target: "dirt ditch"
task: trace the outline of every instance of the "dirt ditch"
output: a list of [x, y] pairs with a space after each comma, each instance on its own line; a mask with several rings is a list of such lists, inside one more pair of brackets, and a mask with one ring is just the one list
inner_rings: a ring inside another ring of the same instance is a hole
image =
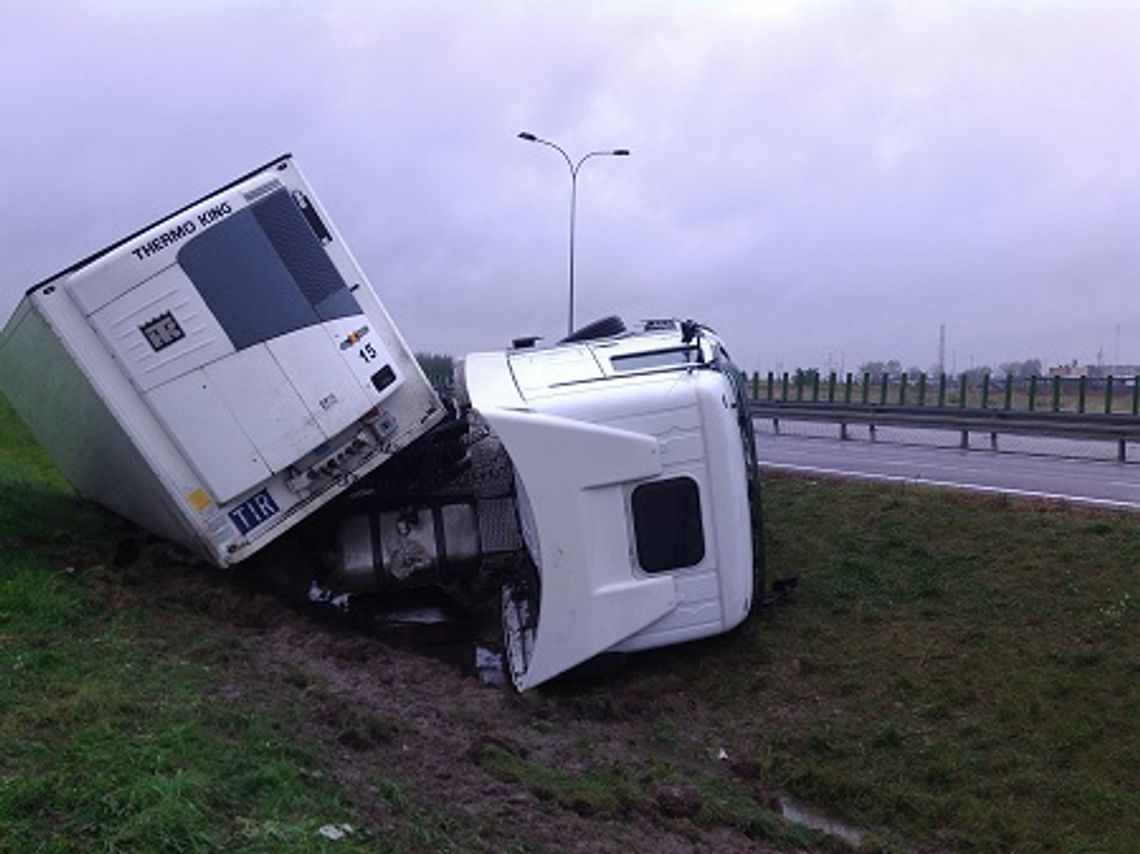
[[[660, 780], [663, 763], [687, 773], [679, 756], [665, 759], [648, 734], [647, 719], [662, 711], [678, 712], [700, 727], [693, 709], [660, 709], [652, 704], [678, 702], [673, 698], [648, 699], [628, 693], [619, 684], [600, 701], [595, 694], [580, 703], [573, 683], [520, 695], [510, 688], [484, 685], [456, 649], [474, 648], [431, 644], [418, 648], [406, 638], [397, 644], [293, 607], [254, 581], [187, 565], [159, 546], [157, 552], [129, 562], [119, 596], [154, 613], [189, 608], [219, 627], [219, 635], [236, 638], [233, 650], [222, 657], [222, 698], [262, 705], [299, 728], [298, 736], [319, 751], [319, 773], [333, 777], [381, 840], [421, 814], [432, 815], [464, 830], [464, 849], [502, 850], [513, 846], [554, 851], [780, 851], [762, 829], [727, 826], [709, 815], [699, 790], [676, 779]], [[758, 783], [710, 756], [691, 771], [730, 776], [766, 807], [778, 807]], [[598, 785], [575, 788], [574, 779], [596, 776]], [[136, 570], [146, 565], [175, 567], [174, 571]]]
[[[575, 682], [563, 682], [552, 689], [521, 694], [506, 686], [484, 685], [475, 671], [473, 640], [416, 644], [415, 635], [384, 639], [322, 612], [307, 611], [253, 579], [194, 566], [168, 547], [152, 543], [118, 568], [123, 580], [114, 605], [136, 604], [159, 619], [186, 608], [218, 626], [220, 636], [234, 637], [234, 649], [221, 657], [221, 698], [263, 704], [300, 726], [300, 737], [318, 750], [320, 771], [338, 781], [345, 795], [374, 826], [368, 830], [381, 839], [419, 814], [433, 814], [466, 831], [464, 849], [502, 849], [514, 846], [547, 851], [780, 852], [762, 829], [731, 827], [711, 818], [698, 788], [684, 784], [685, 764], [700, 774], [724, 774], [753, 791], [758, 804], [777, 809], [770, 793], [725, 763], [666, 757], [652, 742], [647, 721], [664, 712], [682, 714], [700, 726], [685, 700], [667, 696], [647, 699], [625, 691], [620, 682], [603, 696], [578, 697]], [[667, 765], [679, 773], [662, 782], [660, 768]]]

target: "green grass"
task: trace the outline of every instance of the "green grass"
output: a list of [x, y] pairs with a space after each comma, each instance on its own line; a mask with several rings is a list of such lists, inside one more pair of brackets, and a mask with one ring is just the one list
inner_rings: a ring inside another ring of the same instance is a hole
[[98, 568], [68, 578], [25, 552], [5, 557], [0, 585], [0, 628], [5, 666], [0, 675], [3, 752], [0, 767], [0, 847], [9, 850], [264, 850], [266, 846], [320, 849], [315, 832], [322, 823], [357, 820], [331, 787], [314, 782], [304, 771], [314, 759], [290, 739], [278, 720], [224, 701], [216, 690], [210, 647], [203, 648], [190, 623], [163, 626], [161, 635], [151, 638], [154, 620], [134, 609], [113, 610], [114, 581]]
[[[1140, 518], [924, 490], [779, 478], [767, 480], [765, 500], [769, 577], [798, 572], [801, 584], [791, 603], [769, 607], [726, 636], [631, 657], [625, 668], [608, 677], [556, 683], [506, 704], [494, 721], [466, 721], [473, 734], [526, 731], [558, 748], [537, 756], [492, 740], [456, 763], [475, 763], [501, 785], [529, 791], [552, 810], [572, 811], [599, 823], [599, 839], [632, 817], [645, 818], [695, 841], [719, 827], [795, 849], [836, 845], [785, 823], [770, 810], [771, 793], [784, 793], [873, 834], [867, 846], [902, 850], [1133, 851], [1140, 847], [1140, 629]], [[131, 527], [78, 499], [0, 401], [0, 851], [175, 850], [463, 850], [529, 844], [488, 820], [448, 812], [446, 802], [379, 767], [359, 769], [368, 784], [348, 792], [329, 771], [327, 751], [302, 724], [321, 691], [320, 680], [301, 670], [252, 676], [237, 698], [225, 690], [232, 663], [254, 639], [188, 604], [124, 594], [140, 579], [110, 565], [116, 543]], [[335, 704], [335, 731], [372, 745], [400, 740], [398, 727], [368, 710]], [[682, 819], [658, 815], [655, 790], [678, 785], [694, 792], [700, 808]], [[359, 831], [335, 843], [316, 836], [319, 826], [344, 821]]]
[[[240, 640], [226, 637], [192, 609], [142, 609], [123, 605], [124, 576], [103, 566], [127, 525], [77, 498], [0, 400], [0, 695], [0, 851], [373, 851], [404, 847], [370, 837], [367, 822], [332, 781], [319, 771], [314, 746], [295, 738], [289, 713], [260, 707], [256, 694], [239, 704], [222, 696], [219, 671], [226, 657], [240, 654]], [[316, 834], [328, 823], [348, 823], [357, 832], [334, 843]], [[436, 827], [416, 819], [395, 839], [411, 839]]]
[[702, 726], [655, 722], [646, 739], [668, 733], [677, 754], [708, 752], [711, 738], [722, 738], [732, 756], [755, 766], [767, 785], [814, 804], [855, 825], [881, 831], [903, 845], [988, 850], [1136, 850], [1140, 845], [1140, 743], [1136, 734], [1140, 716], [1140, 522], [1135, 515], [1105, 515], [938, 492], [773, 477], [765, 484], [770, 575], [800, 573], [800, 586], [793, 605], [779, 605], [726, 638], [648, 655], [627, 689], [657, 706], [700, 697]]

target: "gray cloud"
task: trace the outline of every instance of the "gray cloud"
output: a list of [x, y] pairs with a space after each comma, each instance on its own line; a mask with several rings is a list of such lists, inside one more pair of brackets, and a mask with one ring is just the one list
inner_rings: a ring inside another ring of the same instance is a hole
[[694, 3], [336, 3], [62, 4], [8, 3], [0, 11], [0, 101], [5, 119], [0, 314], [5, 316], [26, 286], [283, 151], [292, 149], [413, 347], [456, 353], [497, 346], [524, 332], [559, 337], [565, 327], [568, 174], [555, 152], [514, 139], [523, 127], [556, 140], [573, 153], [627, 145], [632, 158], [590, 160], [579, 182], [578, 319], [619, 311], [629, 318], [668, 314], [700, 317], [720, 330], [749, 369], [893, 357], [925, 367], [935, 362], [938, 324], [945, 321], [960, 366], [1027, 356], [1092, 361], [1100, 343], [1112, 359], [1114, 326], [1122, 325], [1121, 358], [1140, 362], [1140, 41], [1140, 8], [1132, 3]]

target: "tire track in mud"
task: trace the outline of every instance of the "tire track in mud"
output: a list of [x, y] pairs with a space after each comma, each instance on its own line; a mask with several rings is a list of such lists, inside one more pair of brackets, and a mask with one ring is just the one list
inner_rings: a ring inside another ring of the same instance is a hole
[[[549, 851], [608, 852], [642, 850], [666, 852], [777, 851], [776, 847], [727, 827], [699, 827], [675, 809], [675, 793], [646, 791], [644, 800], [615, 811], [595, 811], [591, 803], [565, 803], [493, 775], [481, 765], [488, 744], [571, 775], [599, 767], [618, 767], [636, 779], [638, 770], [660, 760], [641, 732], [645, 720], [633, 720], [645, 702], [616, 695], [598, 715], [568, 699], [488, 687], [425, 650], [405, 648], [292, 610], [271, 594], [199, 568], [165, 577], [155, 574], [134, 590], [141, 608], [152, 607], [156, 599], [200, 612], [237, 640], [235, 652], [225, 656], [222, 695], [228, 700], [266, 706], [277, 718], [299, 722], [298, 736], [322, 755], [320, 772], [336, 780], [355, 807], [370, 820], [373, 837], [382, 840], [422, 812], [441, 812], [466, 832], [462, 850], [498, 850], [519, 843]], [[394, 804], [384, 781], [394, 781], [408, 802]]]

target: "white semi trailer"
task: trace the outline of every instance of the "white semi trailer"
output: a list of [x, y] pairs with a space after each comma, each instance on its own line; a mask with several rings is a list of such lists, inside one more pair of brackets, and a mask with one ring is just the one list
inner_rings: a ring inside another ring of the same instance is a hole
[[[462, 362], [456, 402], [440, 401], [291, 157], [282, 157], [30, 289], [0, 336], [0, 389], [79, 492], [222, 568], [244, 560], [306, 518], [326, 530], [336, 559], [316, 572], [326, 592], [369, 593], [455, 580], [489, 564], [501, 573], [503, 638], [513, 682], [523, 691], [604, 652], [645, 649], [724, 632], [750, 611], [755, 581], [749, 497], [756, 480], [753, 438], [740, 376], [715, 333], [693, 322], [651, 321], [631, 333], [616, 318], [592, 325], [548, 349], [523, 340], [507, 351], [470, 355]], [[426, 444], [444, 448], [451, 466], [393, 489], [400, 463], [418, 457]]]
[[223, 567], [248, 557], [426, 431], [443, 416], [442, 406], [366, 279], [290, 158], [285, 156], [31, 288], [0, 337], [0, 388], [78, 492]]

